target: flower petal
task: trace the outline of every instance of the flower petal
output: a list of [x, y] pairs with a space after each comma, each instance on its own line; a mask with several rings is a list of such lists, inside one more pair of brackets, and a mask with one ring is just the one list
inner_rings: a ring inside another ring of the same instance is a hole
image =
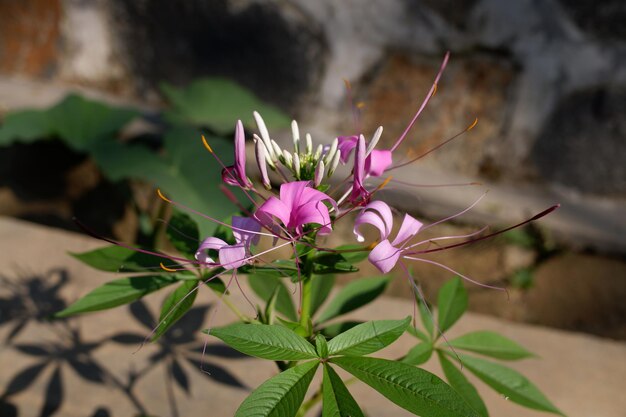
[[366, 206], [356, 218], [353, 233], [356, 235], [357, 241], [362, 242], [365, 240], [363, 236], [360, 232], [360, 226], [363, 224], [368, 224], [376, 227], [379, 231], [381, 240], [388, 238], [393, 225], [393, 218], [391, 210], [387, 204], [381, 201], [373, 201]]
[[302, 233], [301, 226], [313, 223], [323, 226], [318, 230], [318, 234], [322, 235], [330, 233], [332, 230], [330, 217], [328, 209], [324, 203], [320, 201], [311, 201], [299, 207], [296, 216], [293, 220], [295, 225], [296, 223]]
[[233, 216], [231, 223], [233, 227], [233, 234], [237, 243], [243, 244], [248, 247], [252, 244], [257, 245], [261, 235], [257, 234], [261, 229], [261, 224], [255, 219], [247, 217]]
[[397, 264], [401, 251], [395, 247], [386, 239], [378, 244], [370, 253], [368, 258], [371, 263], [383, 273], [388, 273]]
[[358, 137], [356, 136], [341, 136], [337, 138], [338, 140], [338, 149], [341, 152], [340, 157], [340, 161], [344, 164], [346, 164], [349, 158], [352, 151], [357, 145]]
[[365, 169], [368, 175], [374, 176], [378, 176], [382, 175], [387, 168], [392, 164], [392, 152], [389, 150], [372, 150], [369, 156], [366, 158]]
[[417, 234], [423, 225], [423, 224], [411, 216], [406, 213], [402, 224], [395, 238], [392, 243], [394, 246], [398, 246], [402, 244], [407, 240], [411, 238]]
[[229, 245], [222, 247], [219, 251], [219, 258], [221, 266], [226, 269], [234, 269], [246, 264], [247, 260], [247, 254], [245, 246], [242, 244], [238, 245]]
[[[290, 227], [291, 208], [278, 198], [271, 196], [256, 210], [255, 215], [256, 219], [264, 226], [271, 228], [274, 224], [274, 217], [278, 218], [286, 227]], [[288, 184], [283, 184], [284, 186]]]
[[223, 247], [229, 245], [224, 241], [215, 237], [209, 237], [202, 241], [195, 254], [195, 258], [199, 261], [203, 263], [214, 263], [214, 260], [208, 256], [207, 251], [210, 250], [215, 250], [219, 251]]

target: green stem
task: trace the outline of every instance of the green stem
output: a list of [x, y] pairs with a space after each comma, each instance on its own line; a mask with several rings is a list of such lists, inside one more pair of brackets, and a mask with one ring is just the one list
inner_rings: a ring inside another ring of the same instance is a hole
[[312, 284], [312, 277], [303, 275], [302, 278], [302, 296], [301, 305], [300, 320], [300, 324], [303, 328], [307, 329], [307, 336], [311, 336], [310, 322], [311, 316], [311, 306]]

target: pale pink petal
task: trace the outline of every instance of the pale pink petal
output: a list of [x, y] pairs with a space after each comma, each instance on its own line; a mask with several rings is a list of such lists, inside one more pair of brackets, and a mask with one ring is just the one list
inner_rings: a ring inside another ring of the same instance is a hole
[[380, 234], [380, 240], [388, 238], [387, 228], [381, 216], [374, 212], [370, 211], [364, 211], [359, 214], [355, 220], [355, 224], [352, 232], [356, 235], [357, 241], [362, 242], [366, 241], [364, 237], [360, 231], [360, 227], [364, 224], [368, 224], [378, 229]]
[[261, 224], [255, 219], [247, 217], [233, 216], [232, 218], [233, 234], [237, 243], [242, 244], [248, 247], [250, 244], [257, 245], [260, 237], [259, 233], [261, 229]]
[[417, 234], [423, 225], [423, 224], [411, 216], [406, 213], [402, 224], [395, 238], [392, 243], [395, 247], [400, 245]]
[[245, 245], [229, 245], [222, 247], [219, 251], [219, 258], [221, 266], [226, 269], [234, 269], [246, 264], [247, 255]]
[[368, 258], [371, 263], [383, 273], [388, 273], [396, 264], [400, 256], [400, 251], [390, 244], [388, 240], [383, 240], [371, 251]]
[[373, 150], [367, 158], [366, 157], [365, 170], [368, 175], [375, 176], [381, 176], [384, 172], [392, 163], [392, 152], [388, 150]]
[[207, 251], [210, 250], [214, 250], [219, 251], [223, 247], [229, 245], [224, 241], [215, 237], [209, 237], [202, 241], [195, 254], [195, 258], [199, 261], [203, 263], [214, 263], [214, 260], [208, 256]]

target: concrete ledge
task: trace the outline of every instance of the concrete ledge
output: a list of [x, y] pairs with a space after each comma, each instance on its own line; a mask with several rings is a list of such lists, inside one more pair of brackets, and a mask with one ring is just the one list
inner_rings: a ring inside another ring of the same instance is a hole
[[[124, 382], [131, 370], [147, 369], [132, 387], [132, 394], [140, 399], [150, 413], [156, 415], [173, 415], [168, 400], [164, 365], [150, 362], [151, 358], [160, 348], [156, 345], [146, 345], [135, 354], [138, 344], [121, 345], [108, 341], [112, 336], [125, 331], [146, 335], [147, 330], [129, 316], [127, 308], [121, 307], [114, 310], [86, 315], [66, 322], [67, 327], [31, 319], [10, 343], [5, 342], [14, 319], [0, 321], [0, 370], [0, 388], [3, 392], [9, 381], [26, 368], [39, 362], [41, 358], [18, 351], [15, 345], [72, 345], [68, 339], [58, 337], [70, 329], [79, 334], [83, 343], [104, 341], [90, 356], [107, 371], [106, 384], [96, 383], [82, 378], [69, 366], [61, 365], [64, 399], [57, 414], [69, 417], [90, 415], [100, 406], [116, 416], [136, 415], [139, 411], [112, 381]], [[475, 314], [467, 314], [455, 327], [449, 337], [477, 329], [498, 331], [517, 341], [541, 357], [509, 364], [529, 378], [560, 408], [570, 417], [621, 417], [626, 409], [626, 399], [623, 395], [623, 385], [626, 378], [626, 344], [584, 335], [507, 322]], [[33, 277], [41, 277], [40, 286], [53, 285], [56, 281], [53, 271], [64, 270], [69, 279], [58, 293], [69, 302], [115, 276], [94, 271], [68, 256], [67, 251], [83, 251], [100, 246], [100, 242], [87, 237], [6, 218], [0, 218], [0, 256], [1, 274], [11, 285], [0, 286], [0, 301], [16, 295], [12, 288]], [[172, 389], [180, 416], [231, 416], [250, 389], [234, 388], [209, 378], [185, 363], [183, 367], [188, 378], [189, 395], [175, 385]], [[272, 363], [255, 359], [218, 356], [208, 353], [205, 358], [206, 363], [225, 368], [248, 387], [253, 388], [277, 371]], [[43, 405], [46, 390], [55, 365], [51, 360], [47, 367], [26, 390], [4, 400], [18, 408], [20, 416], [36, 415]], [[413, 313], [410, 301], [383, 297], [375, 303], [352, 314], [353, 318], [400, 318]], [[408, 415], [363, 384], [356, 383], [350, 389], [369, 415]], [[484, 396], [492, 416], [533, 416], [546, 415], [514, 405], [480, 383], [479, 390]], [[414, 343], [414, 339], [406, 335], [379, 355], [391, 358], [400, 356]], [[225, 307], [221, 307], [212, 323], [217, 325], [231, 321], [235, 318]], [[147, 306], [157, 315], [160, 301], [169, 290], [148, 298]], [[198, 305], [214, 303], [214, 297], [207, 292], [199, 294]], [[234, 301], [244, 309], [249, 308], [238, 291], [234, 291]], [[431, 360], [425, 368], [440, 374], [436, 361]], [[28, 305], [28, 293], [24, 293], [21, 300]], [[210, 326], [206, 316], [201, 328]], [[208, 346], [218, 346], [211, 338]]]

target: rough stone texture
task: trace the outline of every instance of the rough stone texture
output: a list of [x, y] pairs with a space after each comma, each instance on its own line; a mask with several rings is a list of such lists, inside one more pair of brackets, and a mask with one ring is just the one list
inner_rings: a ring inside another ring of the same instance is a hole
[[133, 73], [137, 76], [140, 87], [154, 89], [159, 82], [166, 81], [182, 84], [187, 83], [196, 77], [216, 75], [229, 77], [251, 88], [264, 99], [288, 109], [314, 90], [325, 61], [324, 38], [314, 22], [308, 21], [296, 7], [276, 1], [262, 3], [194, 0], [182, 2], [151, 0], [138, 1], [130, 0], [119, 0], [111, 3], [112, 15], [120, 29], [117, 40]]
[[[447, 139], [467, 128], [477, 117], [479, 121], [470, 133], [432, 154], [430, 158], [442, 168], [473, 176], [477, 176], [492, 160], [492, 149], [499, 139], [507, 122], [506, 103], [510, 100], [511, 88], [515, 78], [515, 72], [512, 65], [501, 59], [497, 60], [487, 55], [474, 54], [470, 56], [458, 56], [444, 74], [439, 88], [400, 149], [402, 153], [408, 148], [411, 155], [422, 155]], [[385, 130], [379, 146], [390, 148], [403, 132], [430, 88], [440, 64], [440, 58], [427, 60], [414, 57], [393, 54], [382, 64], [380, 69], [370, 76], [373, 80], [365, 85], [357, 96], [365, 105], [362, 113], [363, 129], [369, 135], [382, 123]]]
[[626, 86], [609, 90], [597, 89], [582, 91], [567, 96], [558, 105], [532, 150], [532, 158], [537, 165], [541, 178], [551, 182], [555, 182], [593, 194], [609, 194], [614, 193], [624, 195], [626, 191], [626, 120]]
[[612, 40], [626, 40], [626, 27], [623, 22], [626, 20], [626, 5], [623, 1], [617, 0], [613, 0], [598, 2], [591, 0], [578, 0], [574, 2], [564, 0], [560, 0], [562, 7], [568, 11], [572, 18], [581, 29], [588, 31], [593, 35], [603, 39]]
[[[168, 398], [175, 398], [179, 415], [196, 416], [230, 416], [249, 391], [277, 372], [272, 362], [241, 357], [210, 338], [204, 365], [212, 371], [210, 377], [202, 373], [185, 358], [191, 357], [199, 363], [201, 354], [192, 350], [202, 348], [202, 337], [193, 341], [187, 330], [209, 326], [206, 308], [202, 308], [178, 331], [173, 332], [169, 342], [178, 341], [176, 351], [180, 366], [174, 379], [164, 379], [168, 367], [157, 358], [165, 345], [149, 344], [135, 352], [151, 324], [146, 320], [158, 310], [160, 295], [150, 296], [144, 307], [136, 305], [132, 311], [147, 324], [142, 324], [124, 308], [91, 314], [65, 322], [50, 323], [41, 319], [62, 305], [112, 278], [112, 274], [98, 273], [70, 258], [66, 251], [82, 251], [100, 246], [99, 242], [85, 237], [7, 219], [0, 219], [0, 262], [3, 266], [2, 279], [11, 284], [0, 286], [0, 299], [4, 313], [0, 322], [0, 336], [4, 341], [12, 330], [15, 334], [11, 341], [3, 346], [0, 358], [0, 390], [4, 392], [9, 381], [31, 366], [30, 376], [22, 380], [27, 389], [2, 398], [0, 405], [3, 415], [39, 415], [42, 407], [68, 417], [91, 415], [137, 415], [137, 402], [143, 405], [150, 415], [174, 415]], [[469, 313], [454, 327], [449, 336], [453, 337], [474, 330], [493, 330], [508, 336], [539, 356], [535, 359], [511, 362], [511, 366], [529, 378], [569, 417], [621, 417], [626, 406], [622, 385], [626, 375], [626, 348], [624, 344], [578, 334], [507, 322]], [[410, 416], [365, 385], [356, 383], [349, 388], [369, 415]], [[414, 310], [411, 302], [392, 298], [385, 298], [349, 316], [354, 319], [405, 317]], [[492, 415], [531, 417], [545, 414], [516, 406], [482, 384], [476, 383]], [[401, 356], [416, 340], [404, 335], [399, 341], [377, 355], [390, 358]], [[234, 318], [223, 305], [209, 325], [220, 325]], [[204, 307], [215, 300], [207, 293], [201, 293], [197, 304]], [[233, 301], [244, 308], [248, 305], [238, 291], [233, 291]], [[434, 360], [425, 365], [432, 372], [441, 373]], [[131, 396], [120, 390], [131, 378]], [[53, 359], [47, 356], [50, 349], [61, 355]], [[40, 373], [34, 372], [43, 360], [46, 366]], [[175, 380], [186, 381], [188, 393]], [[19, 320], [25, 320], [24, 327], [15, 330]], [[235, 381], [243, 382], [244, 388], [233, 387]], [[33, 303], [43, 297], [48, 304]], [[110, 340], [115, 335], [115, 339], [126, 343], [115, 343]], [[168, 395], [168, 381], [173, 385]], [[50, 400], [45, 405], [46, 391]]]
[[21, 73], [25, 75], [39, 77], [48, 77], [55, 70], [59, 59], [58, 52], [58, 45], [60, 38], [61, 0], [28, 0], [20, 1], [2, 0], [0, 4], [0, 72], [7, 73]]

